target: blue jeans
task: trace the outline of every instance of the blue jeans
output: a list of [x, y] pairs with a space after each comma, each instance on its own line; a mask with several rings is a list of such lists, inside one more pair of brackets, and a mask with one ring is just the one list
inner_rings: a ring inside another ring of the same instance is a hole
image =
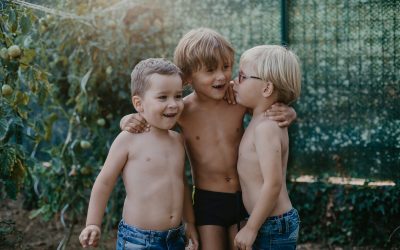
[[291, 210], [284, 214], [279, 216], [274, 216], [267, 218], [266, 222], [262, 225], [259, 231], [256, 239], [253, 245], [253, 250], [265, 250], [274, 249], [287, 250], [296, 249], [297, 241], [299, 232], [300, 220], [299, 215], [296, 209], [292, 208]]
[[182, 250], [185, 248], [184, 235], [184, 226], [182, 225], [177, 228], [164, 231], [146, 230], [140, 229], [131, 225], [127, 225], [122, 219], [120, 223], [119, 222], [118, 233], [116, 250], [141, 250], [143, 249], [160, 250], [166, 249], [171, 250]]

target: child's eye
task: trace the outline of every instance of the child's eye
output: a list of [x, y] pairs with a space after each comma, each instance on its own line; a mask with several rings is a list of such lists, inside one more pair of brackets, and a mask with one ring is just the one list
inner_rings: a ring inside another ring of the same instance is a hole
[[179, 94], [174, 97], [177, 99], [182, 99], [182, 94]]
[[160, 96], [157, 98], [163, 100], [167, 99], [167, 96]]
[[214, 71], [214, 69], [212, 68], [207, 68], [207, 72], [211, 72], [210, 73]]

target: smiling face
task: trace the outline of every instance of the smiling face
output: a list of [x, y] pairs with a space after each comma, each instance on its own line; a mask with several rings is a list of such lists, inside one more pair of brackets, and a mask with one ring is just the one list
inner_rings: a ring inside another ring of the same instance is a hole
[[199, 71], [192, 73], [188, 80], [197, 94], [201, 96], [205, 96], [212, 99], [217, 100], [221, 100], [224, 96], [227, 89], [228, 88], [232, 73], [232, 65], [228, 64], [219, 63], [216, 68], [208, 68], [204, 65]]
[[163, 75], [155, 73], [149, 76], [148, 80], [149, 82], [149, 86], [142, 97], [136, 95], [132, 97], [132, 100], [136, 110], [142, 115], [151, 126], [159, 129], [166, 130], [171, 129], [176, 123], [179, 118], [184, 106], [182, 96], [182, 81], [180, 75]]

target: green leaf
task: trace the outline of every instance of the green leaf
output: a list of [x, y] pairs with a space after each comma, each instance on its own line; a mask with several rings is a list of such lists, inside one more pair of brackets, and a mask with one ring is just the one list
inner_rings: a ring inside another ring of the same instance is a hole
[[49, 205], [45, 205], [40, 208], [36, 210], [34, 210], [30, 213], [29, 218], [30, 219], [32, 219], [38, 216], [38, 215], [46, 213], [49, 209]]
[[24, 64], [28, 64], [29, 65], [30, 63], [34, 58], [36, 54], [35, 49], [24, 49], [23, 55], [21, 59], [20, 58], [20, 62]]
[[25, 15], [24, 14], [20, 20], [20, 25], [21, 31], [24, 35], [25, 34], [29, 31], [31, 27], [31, 23], [30, 18]]
[[2, 117], [0, 120], [0, 141], [4, 140], [4, 138], [6, 135], [9, 129], [10, 121], [8, 121]]
[[17, 30], [18, 26], [17, 15], [15, 11], [11, 10], [10, 10], [9, 14], [9, 18], [8, 23], [9, 23], [9, 27], [12, 33], [15, 33]]
[[5, 146], [0, 147], [0, 158], [1, 174], [2, 178], [9, 178], [13, 169], [16, 158], [17, 157], [15, 148], [14, 148], [9, 145], [5, 145]]
[[84, 76], [81, 81], [81, 84], [80, 84], [82, 92], [85, 92], [83, 93], [87, 94], [86, 90], [86, 86], [92, 72], [93, 68], [91, 68]]
[[29, 102], [29, 97], [26, 93], [19, 91], [17, 91], [14, 102], [14, 105], [17, 106], [21, 105], [26, 106]]

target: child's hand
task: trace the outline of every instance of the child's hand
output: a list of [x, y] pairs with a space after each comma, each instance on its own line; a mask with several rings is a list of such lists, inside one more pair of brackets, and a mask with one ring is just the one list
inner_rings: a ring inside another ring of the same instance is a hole
[[150, 127], [150, 125], [148, 125], [146, 121], [140, 114], [136, 113], [134, 114], [132, 114], [124, 116], [121, 120], [120, 125], [121, 130], [123, 130], [127, 131], [131, 133], [141, 133], [147, 131], [149, 131]]
[[294, 109], [284, 104], [280, 103], [275, 103], [265, 112], [265, 116], [266, 116], [270, 119], [278, 122], [278, 126], [282, 127], [286, 127], [288, 126], [296, 119], [297, 115]]
[[243, 250], [251, 250], [252, 248], [252, 246], [255, 240], [257, 235], [257, 231], [250, 230], [249, 228], [245, 226], [245, 227], [242, 228], [237, 234], [234, 241], [234, 244], [238, 249]]
[[186, 247], [185, 249], [190, 250], [197, 250], [199, 246], [198, 234], [195, 225], [192, 223], [186, 223], [186, 232], [185, 232], [187, 240]]
[[225, 93], [224, 100], [225, 100], [230, 104], [236, 104], [235, 95], [234, 96], [233, 85], [233, 81], [230, 81], [229, 86]]
[[87, 248], [89, 246], [97, 247], [99, 239], [100, 239], [101, 231], [100, 227], [96, 225], [89, 225], [84, 228], [79, 237], [80, 242], [83, 248]]

